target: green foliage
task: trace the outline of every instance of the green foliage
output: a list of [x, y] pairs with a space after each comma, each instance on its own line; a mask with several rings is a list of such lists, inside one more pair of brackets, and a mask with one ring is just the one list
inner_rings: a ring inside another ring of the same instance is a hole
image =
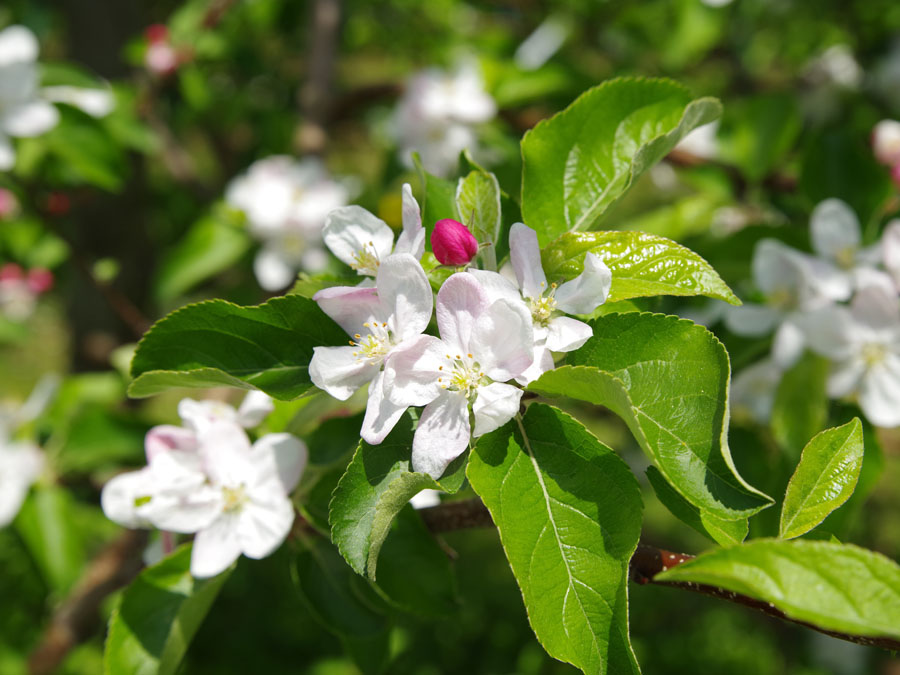
[[772, 604], [791, 618], [811, 623], [824, 629], [864, 636], [887, 636], [900, 639], [900, 566], [882, 555], [851, 545], [801, 540], [790, 541], [759, 539], [735, 547], [712, 550], [655, 576], [654, 581], [699, 583], [719, 587]]
[[642, 506], [637, 483], [627, 466], [578, 422], [552, 407], [533, 403], [521, 421], [512, 422], [478, 440], [466, 474], [489, 509], [500, 534], [501, 541], [522, 593], [531, 625], [544, 648], [555, 658], [574, 664], [586, 673], [640, 673], [628, 636], [628, 563], [639, 539]]
[[663, 237], [641, 232], [596, 232], [563, 234], [541, 252], [545, 273], [551, 278], [572, 279], [583, 271], [584, 256], [590, 251], [600, 257], [612, 271], [613, 279], [608, 301], [613, 302], [634, 298], [663, 295], [682, 296], [702, 295], [723, 300], [737, 306], [740, 301], [712, 267], [701, 257], [689, 249]]
[[728, 394], [730, 367], [727, 354], [719, 341], [703, 327], [674, 317], [641, 313], [608, 315], [591, 323], [595, 334], [582, 348], [567, 355], [565, 365], [548, 372], [529, 385], [529, 390], [551, 396], [566, 396], [609, 408], [624, 420], [640, 445], [674, 489], [696, 507], [719, 519], [730, 521], [742, 520], [770, 505], [771, 499], [747, 484], [736, 471], [727, 443], [728, 417]]
[[111, 675], [122, 673], [133, 673], [137, 675], [167, 675], [175, 673], [192, 639], [231, 572], [227, 570], [216, 577], [204, 580], [195, 580], [189, 573], [191, 548], [186, 544], [162, 561], [144, 570], [123, 594], [118, 607], [111, 618], [104, 656], [104, 673]]
[[75, 519], [75, 500], [70, 492], [59, 486], [38, 487], [26, 500], [15, 521], [15, 526], [49, 587], [58, 592], [66, 592], [79, 577], [86, 560], [85, 543]]
[[129, 395], [138, 397], [151, 395], [175, 386], [204, 387], [227, 385], [246, 389], [257, 388], [278, 399], [289, 400], [301, 396], [311, 385], [307, 368], [315, 346], [340, 344], [346, 340], [346, 335], [313, 301], [298, 295], [288, 295], [254, 307], [241, 307], [225, 301], [217, 300], [189, 305], [169, 315], [155, 324], [140, 342], [132, 362], [131, 374], [134, 379], [129, 388]]
[[693, 100], [685, 88], [671, 80], [621, 78], [608, 81], [587, 91], [566, 109], [527, 132], [522, 141], [523, 162], [522, 211], [525, 223], [536, 230], [542, 247], [564, 232], [590, 229], [598, 219], [631, 185], [636, 178], [661, 159], [691, 130], [716, 119], [721, 114], [721, 105], [713, 98]]
[[483, 170], [475, 169], [459, 180], [456, 195], [456, 210], [463, 222], [468, 225], [471, 231], [480, 244], [491, 244], [480, 251], [480, 255], [485, 269], [496, 270], [497, 261], [496, 247], [501, 231], [501, 192], [496, 176]]
[[797, 468], [788, 485], [781, 514], [779, 537], [788, 539], [799, 536], [815, 527], [829, 514], [849, 499], [853, 492], [860, 474], [864, 450], [862, 425], [858, 417], [844, 425], [818, 433], [804, 448]]
[[807, 352], [800, 361], [785, 372], [777, 388], [770, 424], [775, 438], [790, 457], [796, 462], [800, 450], [807, 440], [824, 428], [827, 420], [828, 404], [826, 385], [829, 369], [828, 360]]

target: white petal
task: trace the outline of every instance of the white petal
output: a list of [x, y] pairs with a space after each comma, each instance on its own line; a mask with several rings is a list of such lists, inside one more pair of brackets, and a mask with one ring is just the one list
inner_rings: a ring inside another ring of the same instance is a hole
[[0, 31], [0, 67], [13, 63], [35, 61], [38, 55], [39, 47], [37, 39], [32, 31], [24, 26], [14, 25]]
[[402, 219], [403, 229], [394, 248], [394, 253], [410, 253], [419, 261], [424, 253], [425, 237], [425, 230], [422, 225], [421, 214], [419, 206], [413, 195], [409, 183], [404, 183], [402, 189]]
[[[322, 231], [323, 239], [326, 245], [339, 260], [356, 269], [358, 262], [357, 256], [363, 251], [374, 252], [380, 260], [386, 258], [390, 253], [393, 246], [393, 232], [386, 223], [361, 207], [354, 205], [334, 209], [329, 213]], [[367, 268], [358, 272], [374, 275], [376, 270]]]
[[30, 486], [19, 482], [15, 482], [10, 484], [0, 484], [1, 489], [0, 492], [0, 528], [4, 527], [13, 521], [20, 510], [28, 493]]
[[769, 306], [747, 303], [738, 307], [728, 306], [725, 312], [725, 323], [729, 330], [737, 335], [753, 337], [759, 337], [769, 334], [781, 318], [781, 314]]
[[185, 398], [178, 403], [178, 413], [187, 428], [202, 434], [211, 424], [222, 421], [237, 422], [237, 411], [230, 405], [222, 401], [210, 400], [197, 401], [190, 398]]
[[361, 437], [368, 443], [372, 445], [380, 444], [393, 428], [406, 410], [408, 406], [395, 404], [385, 396], [383, 387], [384, 373], [379, 373], [372, 381], [369, 386], [367, 407], [360, 433]]
[[522, 389], [511, 385], [495, 382], [477, 389], [477, 396], [473, 406], [475, 425], [473, 434], [475, 438], [498, 428], [514, 417], [518, 411], [521, 398], [523, 393]]
[[408, 252], [389, 256], [381, 262], [376, 279], [377, 292], [382, 305], [390, 315], [388, 322], [397, 341], [402, 341], [422, 333], [427, 327], [431, 318], [434, 300], [430, 284], [420, 263]]
[[472, 268], [466, 272], [474, 277], [485, 291], [489, 304], [499, 299], [504, 298], [513, 302], [521, 300], [521, 294], [517, 286], [511, 281], [498, 272], [476, 269]]
[[256, 255], [253, 266], [255, 275], [260, 285], [264, 290], [272, 292], [283, 290], [295, 281], [297, 274], [296, 261], [284, 254], [282, 250], [274, 247], [264, 246]]
[[359, 353], [359, 347], [345, 346], [343, 347], [314, 347], [314, 354], [309, 366], [309, 374], [314, 385], [340, 400], [346, 400], [356, 391], [375, 377], [380, 369], [380, 364], [374, 364], [365, 359], [361, 359], [354, 355]]
[[513, 302], [503, 299], [493, 302], [479, 318], [471, 339], [471, 351], [486, 373], [492, 380], [505, 381], [519, 375], [532, 364], [534, 356], [534, 336], [530, 314], [521, 301]]
[[382, 322], [389, 317], [382, 316], [383, 310], [376, 289], [369, 287], [364, 288], [356, 287], [330, 287], [317, 292], [313, 297], [323, 311], [344, 329], [350, 336], [363, 331], [363, 324], [374, 321]]
[[192, 575], [197, 578], [206, 578], [216, 576], [225, 570], [240, 556], [241, 546], [238, 534], [238, 516], [233, 514], [223, 514], [211, 524], [196, 535], [193, 545], [190, 570]]
[[779, 367], [785, 369], [789, 368], [795, 364], [803, 354], [806, 344], [805, 336], [802, 327], [790, 320], [786, 320], [779, 327], [774, 336], [772, 347], [772, 358]]
[[15, 164], [15, 151], [9, 138], [0, 129], [0, 171], [7, 171], [13, 168]]
[[802, 329], [809, 347], [812, 351], [836, 361], [846, 360], [854, 354], [859, 340], [856, 334], [858, 326], [847, 309], [842, 306], [831, 306], [801, 316], [796, 319], [797, 325]]
[[827, 394], [832, 398], [843, 398], [858, 390], [866, 369], [865, 362], [860, 358], [853, 357], [834, 363], [826, 384]]
[[237, 521], [237, 534], [241, 550], [246, 556], [255, 559], [261, 559], [273, 553], [283, 542], [289, 533], [295, 517], [294, 509], [289, 499], [283, 498], [269, 500], [264, 504], [260, 504], [252, 500], [241, 509]]
[[893, 278], [888, 274], [880, 270], [868, 267], [857, 267], [850, 271], [853, 278], [853, 285], [859, 292], [871, 286], [881, 287], [882, 292], [890, 294], [896, 295], [897, 291], [897, 287]]
[[421, 509], [439, 505], [441, 501], [440, 495], [443, 493], [439, 490], [430, 489], [426, 489], [421, 491], [411, 498], [409, 502], [414, 509]]
[[436, 313], [441, 339], [455, 351], [465, 354], [470, 351], [469, 345], [474, 328], [487, 307], [488, 303], [486, 294], [476, 279], [471, 275], [464, 273], [456, 273], [449, 277], [442, 286], [437, 295]]
[[157, 454], [174, 450], [190, 452], [197, 450], [196, 434], [193, 430], [172, 425], [159, 425], [150, 429], [145, 436], [145, 451], [148, 463], [152, 461]]
[[435, 399], [442, 390], [438, 378], [442, 377], [441, 367], [449, 362], [446, 358], [448, 346], [433, 336], [423, 335], [403, 343], [392, 351], [384, 363], [383, 393], [395, 404], [403, 407], [424, 405]]
[[101, 492], [101, 506], [106, 517], [120, 525], [129, 528], [149, 528], [151, 524], [145, 513], [138, 510], [139, 504], [152, 496], [155, 486], [149, 469], [145, 468], [140, 470], [117, 475], [108, 481], [104, 486]]
[[896, 281], [900, 281], [900, 219], [894, 219], [888, 223], [882, 236], [882, 247], [883, 263], [885, 267], [892, 275]]
[[438, 479], [454, 459], [464, 452], [469, 443], [470, 431], [468, 404], [464, 396], [457, 392], [443, 391], [437, 399], [426, 406], [421, 416], [414, 437], [412, 451], [412, 467], [414, 471], [429, 474], [433, 479]]
[[42, 93], [45, 99], [52, 102], [69, 104], [96, 118], [100, 118], [109, 114], [115, 106], [115, 100], [111, 91], [103, 89], [90, 89], [71, 86], [52, 86], [43, 88]]
[[558, 352], [568, 352], [580, 348], [592, 335], [592, 329], [588, 324], [569, 317], [560, 316], [552, 319], [549, 323], [545, 346], [550, 350]]
[[43, 452], [35, 445], [25, 442], [14, 442], [4, 446], [0, 444], [0, 527], [5, 526], [14, 519], [21, 507], [26, 497], [30, 487], [43, 470], [45, 459]]
[[737, 414], [745, 412], [757, 423], [764, 424], [769, 421], [774, 403], [776, 391], [783, 373], [782, 369], [772, 360], [767, 359], [758, 362], [742, 370], [733, 378], [730, 398], [732, 410]]
[[540, 377], [542, 374], [554, 368], [555, 364], [553, 357], [549, 349], [544, 346], [536, 346], [534, 349], [534, 358], [532, 364], [514, 380], [519, 384], [524, 386]]
[[522, 223], [514, 223], [511, 228], [509, 237], [510, 251], [510, 257], [522, 294], [526, 297], [540, 297], [547, 288], [546, 278], [542, 268], [539, 245], [536, 232]]
[[304, 442], [291, 434], [287, 433], [275, 433], [262, 436], [254, 443], [249, 452], [250, 464], [253, 468], [253, 475], [246, 478], [249, 490], [263, 489], [263, 494], [280, 492], [284, 496], [289, 495], [297, 485], [308, 461], [308, 451]]
[[198, 454], [202, 457], [206, 474], [214, 486], [235, 486], [245, 483], [255, 472], [251, 454], [251, 446], [246, 431], [235, 423], [217, 422], [209, 426], [198, 439], [200, 443]]
[[767, 296], [788, 292], [795, 297], [803, 281], [802, 273], [798, 264], [798, 256], [799, 252], [774, 239], [762, 239], [756, 244], [752, 261], [752, 272], [755, 285]]
[[240, 425], [246, 428], [252, 428], [259, 425], [274, 409], [274, 403], [271, 397], [261, 391], [253, 390], [246, 394], [237, 411], [237, 420]]
[[4, 111], [0, 114], [0, 126], [6, 134], [15, 137], [33, 137], [38, 136], [50, 130], [58, 123], [59, 113], [51, 104], [44, 101], [33, 100]]
[[881, 427], [895, 427], [900, 426], [900, 358], [895, 354], [889, 354], [882, 363], [872, 367], [863, 379], [860, 389], [859, 402], [861, 408], [870, 422]]
[[612, 274], [609, 268], [599, 257], [592, 253], [587, 253], [584, 262], [584, 269], [582, 273], [570, 281], [562, 284], [557, 290], [554, 297], [560, 310], [567, 313], [580, 314], [589, 314], [606, 301], [608, 296], [612, 280]]
[[833, 260], [839, 260], [853, 254], [861, 243], [861, 235], [859, 222], [853, 210], [844, 202], [838, 199], [827, 199], [816, 206], [811, 216], [810, 231], [813, 250], [820, 256]]
[[882, 285], [875, 284], [867, 286], [856, 293], [851, 304], [851, 313], [859, 322], [876, 329], [885, 330], [900, 328], [900, 307], [896, 290], [886, 288]]

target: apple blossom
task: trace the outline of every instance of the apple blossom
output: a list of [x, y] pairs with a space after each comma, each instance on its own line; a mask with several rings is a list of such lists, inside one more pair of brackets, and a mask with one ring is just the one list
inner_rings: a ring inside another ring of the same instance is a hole
[[[436, 478], [442, 475], [451, 461], [465, 451], [471, 436], [478, 437], [503, 425], [517, 413], [523, 390], [504, 382], [521, 375], [533, 362], [534, 338], [531, 319], [524, 304], [503, 298], [491, 302], [489, 296], [475, 277], [467, 273], [456, 273], [446, 280], [437, 295], [436, 312], [440, 338], [424, 335], [412, 339], [395, 349], [385, 364], [384, 393], [396, 406], [425, 406], [415, 432], [412, 450], [412, 468]], [[469, 419], [470, 406], [474, 415], [474, 430]]]
[[186, 427], [198, 432], [210, 424], [220, 421], [231, 422], [245, 428], [251, 428], [259, 425], [274, 408], [273, 400], [266, 394], [257, 390], [252, 390], [246, 394], [238, 409], [222, 401], [208, 400], [199, 401], [189, 398], [182, 399], [178, 406], [178, 412]]
[[759, 424], [767, 424], [770, 419], [775, 400], [776, 392], [784, 371], [773, 358], [766, 358], [751, 365], [738, 372], [732, 380], [730, 399], [732, 414], [736, 417], [747, 417]]
[[328, 259], [321, 242], [323, 225], [330, 211], [345, 204], [349, 196], [347, 188], [330, 177], [320, 160], [310, 157], [297, 161], [287, 156], [273, 156], [255, 162], [244, 174], [232, 180], [226, 191], [226, 202], [245, 213], [251, 234], [263, 243], [254, 263], [254, 271], [261, 286], [268, 291], [282, 290], [293, 281], [298, 269], [320, 271], [326, 266]]
[[875, 267], [881, 258], [880, 248], [877, 244], [869, 247], [861, 247], [862, 236], [859, 222], [854, 212], [846, 203], [838, 199], [827, 199], [817, 205], [813, 211], [810, 222], [810, 236], [813, 249], [820, 258], [830, 262], [838, 269], [848, 285], [855, 288], [859, 287], [858, 273], [860, 269], [870, 269]]
[[385, 222], [361, 207], [354, 205], [337, 208], [328, 213], [322, 233], [324, 242], [336, 257], [356, 271], [358, 275], [377, 276], [380, 261], [393, 253], [409, 253], [418, 261], [424, 253], [425, 231], [422, 224], [419, 206], [413, 195], [409, 184], [403, 184], [402, 189], [402, 221], [403, 229], [395, 245], [393, 231]]
[[468, 265], [478, 252], [478, 242], [467, 226], [460, 222], [452, 219], [443, 219], [437, 221], [431, 235], [431, 245], [433, 253], [439, 262], [445, 265], [459, 266]]
[[369, 383], [367, 408], [361, 431], [361, 437], [371, 444], [380, 443], [395, 425], [407, 406], [395, 403], [385, 396], [382, 367], [391, 357], [394, 351], [421, 334], [427, 327], [432, 314], [433, 300], [432, 292], [423, 268], [410, 253], [390, 255], [379, 264], [375, 287], [334, 287], [322, 290], [313, 297], [320, 307], [354, 338], [347, 347], [316, 347], [309, 368], [310, 377], [314, 384], [336, 398], [345, 400], [361, 387]]
[[18, 265], [14, 263], [8, 263], [0, 267], [0, 314], [14, 321], [22, 321], [28, 318], [34, 311], [39, 296], [50, 289], [53, 284], [52, 274], [44, 268], [35, 268], [26, 272]]
[[146, 28], [144, 33], [148, 44], [144, 57], [144, 62], [148, 70], [159, 76], [165, 76], [174, 72], [179, 64], [179, 55], [170, 41], [168, 28], [163, 24], [152, 24]]
[[877, 123], [873, 129], [872, 134], [872, 143], [874, 155], [879, 162], [888, 166], [893, 167], [900, 165], [900, 121], [888, 119], [884, 119]]
[[5, 437], [4, 430], [0, 429], [0, 527], [6, 527], [15, 517], [23, 503], [30, 487], [42, 472], [45, 463], [44, 454], [35, 444], [23, 441], [13, 441]]

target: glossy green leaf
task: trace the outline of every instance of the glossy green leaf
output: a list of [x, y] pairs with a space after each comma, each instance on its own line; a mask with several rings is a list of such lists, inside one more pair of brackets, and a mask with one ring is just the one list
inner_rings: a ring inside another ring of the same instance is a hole
[[792, 541], [760, 539], [732, 547], [712, 550], [655, 576], [653, 581], [698, 583], [718, 587], [770, 603], [793, 619], [810, 623], [823, 629], [864, 636], [900, 638], [900, 566], [882, 555], [854, 546], [821, 541], [796, 540]]
[[410, 415], [405, 415], [382, 443], [376, 446], [361, 443], [334, 493], [330, 507], [329, 521], [332, 529], [332, 539], [353, 569], [360, 574], [366, 574], [374, 581], [379, 553], [395, 516], [415, 494], [426, 488], [455, 492], [460, 488], [464, 479], [465, 455], [450, 465], [440, 481], [435, 481], [426, 474], [411, 471], [411, 452], [413, 433], [413, 423]]
[[794, 538], [810, 530], [823, 521], [827, 515], [843, 504], [852, 495], [860, 474], [864, 448], [862, 423], [856, 418], [844, 425], [824, 431], [813, 437], [803, 450], [799, 463], [787, 487], [779, 529], [779, 536], [783, 538]]
[[777, 388], [770, 422], [773, 435], [794, 463], [799, 457], [800, 451], [808, 440], [826, 426], [828, 403], [826, 384], [829, 371], [829, 361], [822, 357], [808, 352], [795, 365], [785, 372]]
[[190, 643], [230, 573], [230, 569], [211, 579], [194, 579], [189, 573], [191, 552], [191, 545], [185, 545], [157, 564], [144, 570], [124, 592], [119, 605], [111, 617], [104, 655], [104, 672], [108, 675], [127, 673], [138, 675], [167, 675], [176, 671]]
[[422, 223], [426, 230], [426, 247], [428, 247], [434, 226], [437, 221], [446, 218], [458, 219], [458, 214], [456, 210], [456, 183], [430, 174], [424, 169], [417, 153], [412, 157], [424, 191], [424, 196], [420, 205], [422, 212]]
[[78, 580], [84, 567], [86, 558], [85, 543], [75, 520], [75, 505], [71, 492], [59, 486], [38, 486], [29, 494], [15, 519], [15, 526], [48, 585], [58, 592], [64, 593]]
[[485, 269], [495, 270], [497, 261], [496, 254], [496, 243], [500, 235], [501, 225], [501, 191], [496, 178], [492, 173], [481, 170], [474, 170], [459, 180], [456, 195], [456, 208], [462, 222], [466, 224], [480, 244], [492, 244], [483, 248], [480, 253]]
[[208, 301], [186, 306], [157, 322], [140, 341], [132, 363], [131, 374], [134, 379], [129, 388], [129, 395], [136, 397], [149, 396], [173, 387], [206, 387], [227, 385], [247, 389], [257, 388], [278, 399], [287, 400], [299, 397], [311, 387], [308, 366], [315, 346], [344, 344], [348, 336], [312, 301], [297, 294], [273, 299], [261, 306], [243, 307], [221, 300]]
[[729, 521], [720, 519], [708, 512], [701, 510], [689, 502], [676, 491], [665, 479], [655, 466], [649, 466], [646, 472], [647, 477], [655, 493], [662, 504], [677, 518], [698, 532], [719, 544], [725, 546], [742, 542], [747, 536], [749, 529], [749, 523], [746, 519]]
[[671, 80], [620, 78], [608, 81], [587, 91], [562, 112], [540, 123], [525, 135], [521, 143], [523, 159], [522, 211], [525, 223], [536, 230], [542, 247], [564, 232], [590, 229], [597, 220], [631, 185], [636, 178], [661, 159], [691, 130], [716, 119], [721, 114], [721, 105], [713, 98], [693, 100], [687, 89]]
[[578, 667], [586, 673], [639, 673], [628, 635], [628, 565], [640, 535], [642, 505], [637, 481], [623, 461], [572, 418], [551, 406], [531, 404], [522, 421], [514, 421], [479, 439], [466, 470], [471, 484], [484, 501], [499, 531], [501, 542], [523, 595], [531, 626], [549, 655]]
[[612, 284], [608, 301], [613, 302], [632, 298], [663, 295], [684, 296], [705, 296], [720, 299], [735, 305], [741, 305], [740, 301], [712, 267], [701, 257], [689, 249], [666, 238], [641, 232], [602, 231], [563, 234], [543, 250], [542, 257], [545, 272], [551, 280], [570, 280], [582, 272], [586, 253], [591, 252], [602, 258], [612, 272]]
[[566, 396], [605, 406], [623, 418], [641, 446], [669, 483], [694, 506], [722, 520], [742, 520], [771, 504], [771, 499], [746, 483], [737, 473], [727, 443], [730, 363], [724, 347], [708, 330], [689, 321], [657, 314], [630, 313], [608, 315], [591, 323], [595, 335], [581, 348], [567, 355], [565, 365], [548, 372], [529, 385], [530, 390], [549, 396]]

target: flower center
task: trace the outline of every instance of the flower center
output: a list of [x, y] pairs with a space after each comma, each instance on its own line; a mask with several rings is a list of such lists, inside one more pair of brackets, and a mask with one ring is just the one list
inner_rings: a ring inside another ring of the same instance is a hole
[[862, 357], [867, 367], [873, 367], [883, 362], [887, 354], [887, 351], [884, 345], [879, 343], [868, 343], [862, 347]]
[[350, 264], [351, 268], [362, 274], [376, 276], [380, 261], [373, 242], [371, 241], [363, 245], [362, 249], [353, 254], [353, 262]]
[[[556, 309], [556, 302], [554, 296], [557, 284], [553, 283], [550, 287], [549, 291], [543, 290], [541, 296], [527, 298], [528, 303], [534, 323], [543, 327], [548, 325]], [[541, 283], [542, 289], [545, 285], [545, 282]]]
[[781, 287], [773, 290], [773, 291], [768, 297], [768, 304], [777, 309], [787, 311], [792, 309], [795, 307], [796, 301], [794, 294], [788, 287]]
[[855, 263], [856, 251], [855, 247], [851, 246], [848, 246], [837, 252], [835, 256], [835, 260], [839, 267], [846, 270], [853, 268]]
[[359, 360], [365, 360], [374, 365], [381, 363], [393, 345], [392, 335], [387, 327], [387, 323], [367, 322], [362, 325], [370, 332], [366, 337], [357, 332], [349, 345], [359, 348], [352, 354]]
[[222, 491], [224, 500], [224, 504], [223, 511], [230, 513], [240, 511], [249, 500], [245, 491], [244, 484], [234, 488], [230, 487], [222, 487]]
[[446, 354], [447, 364], [438, 368], [447, 375], [437, 378], [442, 388], [451, 391], [462, 393], [470, 402], [474, 401], [477, 388], [487, 383], [488, 379], [483, 372], [479, 363], [475, 361], [473, 356], [470, 352], [464, 357], [460, 355], [453, 356]]

